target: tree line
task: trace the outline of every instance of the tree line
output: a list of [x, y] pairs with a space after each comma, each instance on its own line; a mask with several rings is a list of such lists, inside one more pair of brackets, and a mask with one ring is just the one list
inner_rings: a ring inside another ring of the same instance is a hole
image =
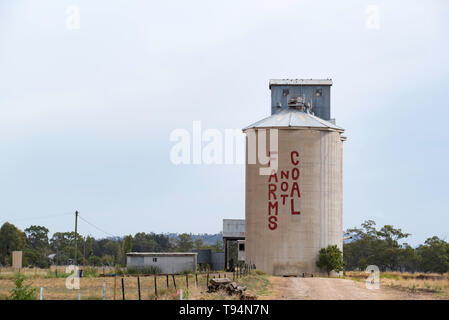
[[[345, 270], [365, 270], [368, 265], [377, 265], [381, 271], [435, 272], [442, 273], [449, 272], [449, 243], [435, 236], [427, 239], [423, 244], [414, 247], [403, 241], [411, 235], [388, 224], [378, 229], [374, 220], [367, 220], [358, 228], [350, 228], [345, 231], [345, 237], [350, 239], [345, 241], [343, 248], [343, 261]], [[207, 235], [200, 236], [184, 233], [176, 236], [170, 235], [141, 232], [123, 237], [98, 239], [88, 236], [77, 235], [77, 259], [79, 264], [96, 266], [109, 265], [126, 265], [126, 253], [131, 251], [140, 252], [185, 252], [194, 249], [210, 249], [214, 251], [223, 251], [223, 244], [221, 240], [217, 240], [215, 244], [207, 244]], [[23, 251], [23, 266], [49, 267], [51, 264], [64, 265], [75, 258], [75, 232], [56, 232], [49, 239], [49, 231], [46, 227], [33, 225], [22, 231], [12, 224], [5, 222], [0, 229], [0, 265], [11, 265], [11, 259], [12, 251], [19, 250]], [[214, 239], [221, 235], [212, 235]]]
[[[172, 235], [139, 232], [133, 236], [129, 235], [122, 237], [96, 239], [88, 235], [84, 237], [78, 233], [76, 239], [76, 250], [75, 245], [75, 232], [56, 232], [49, 238], [49, 229], [43, 226], [33, 225], [22, 231], [13, 224], [5, 222], [0, 229], [0, 265], [7, 266], [12, 264], [12, 251], [23, 251], [23, 266], [34, 266], [47, 269], [51, 264], [64, 265], [75, 260], [75, 250], [78, 264], [96, 266], [126, 265], [126, 253], [131, 251], [140, 252], [185, 252], [194, 249], [210, 249], [214, 251], [223, 251], [223, 243], [219, 241], [212, 245], [202, 239], [201, 236], [184, 233], [176, 236]], [[209, 235], [202, 235], [207, 240]], [[215, 239], [217, 235], [212, 235]]]
[[442, 239], [436, 236], [426, 239], [424, 243], [415, 248], [403, 241], [411, 235], [389, 225], [385, 225], [380, 228], [376, 228], [376, 223], [372, 220], [368, 220], [361, 224], [361, 228], [353, 228], [346, 230], [345, 237], [352, 237], [343, 246], [343, 250], [344, 266], [346, 270], [365, 270], [368, 265], [375, 265], [379, 267], [380, 271], [425, 272], [431, 272], [442, 273], [449, 272], [449, 243]]

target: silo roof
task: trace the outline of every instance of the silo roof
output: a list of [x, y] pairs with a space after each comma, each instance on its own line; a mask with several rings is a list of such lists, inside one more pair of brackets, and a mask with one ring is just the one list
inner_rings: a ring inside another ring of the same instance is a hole
[[322, 119], [309, 113], [293, 108], [288, 108], [243, 128], [243, 131], [250, 129], [265, 128], [315, 128], [319, 130], [327, 130], [343, 132], [344, 129], [328, 121]]

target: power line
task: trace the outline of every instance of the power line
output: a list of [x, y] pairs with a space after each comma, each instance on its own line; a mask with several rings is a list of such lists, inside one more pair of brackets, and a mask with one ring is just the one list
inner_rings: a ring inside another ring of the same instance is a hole
[[106, 231], [90, 222], [85, 219], [80, 215], [77, 217], [96, 229], [110, 236], [115, 237], [120, 237], [118, 236], [117, 236]]

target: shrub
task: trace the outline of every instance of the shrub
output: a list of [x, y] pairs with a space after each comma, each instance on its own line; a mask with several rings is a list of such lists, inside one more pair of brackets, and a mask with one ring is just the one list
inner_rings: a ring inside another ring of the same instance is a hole
[[192, 271], [190, 270], [182, 270], [184, 271], [180, 272], [180, 274], [185, 275], [192, 274]]
[[21, 273], [17, 273], [13, 281], [16, 287], [11, 290], [10, 300], [36, 300], [37, 298], [37, 288], [31, 288], [31, 285], [24, 285], [24, 280], [25, 282], [26, 277], [25, 275]]
[[130, 274], [161, 274], [162, 272], [161, 268], [156, 266], [150, 266], [146, 267], [127, 267], [127, 273]]
[[320, 249], [319, 254], [319, 258], [316, 264], [319, 268], [325, 270], [329, 276], [331, 271], [339, 272], [343, 270], [343, 258], [342, 253], [339, 248], [335, 245], [330, 245], [326, 248]]
[[83, 271], [83, 277], [98, 277], [98, 272], [97, 268], [93, 267], [86, 267], [82, 269]]

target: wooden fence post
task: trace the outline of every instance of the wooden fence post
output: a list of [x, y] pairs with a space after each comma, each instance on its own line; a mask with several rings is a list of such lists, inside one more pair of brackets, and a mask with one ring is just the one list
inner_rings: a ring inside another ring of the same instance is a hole
[[157, 277], [155, 272], [154, 277], [154, 283], [155, 295], [156, 301], [157, 299]]
[[117, 282], [117, 277], [115, 274], [114, 279], [114, 289], [113, 296], [113, 300], [116, 300], [116, 296]]
[[140, 278], [141, 277], [137, 276], [138, 292], [138, 300], [141, 300], [141, 291], [140, 282]]
[[172, 274], [172, 278], [175, 290], [176, 290], [176, 287], [175, 276], [176, 275]]
[[125, 300], [125, 292], [124, 281], [124, 277], [121, 278], [122, 288], [122, 299]]
[[197, 273], [195, 273], [196, 287], [198, 287], [198, 280]]
[[168, 273], [166, 276], [166, 284], [168, 290], [169, 287], [169, 282]]
[[188, 272], [186, 275], [186, 286], [188, 290]]

